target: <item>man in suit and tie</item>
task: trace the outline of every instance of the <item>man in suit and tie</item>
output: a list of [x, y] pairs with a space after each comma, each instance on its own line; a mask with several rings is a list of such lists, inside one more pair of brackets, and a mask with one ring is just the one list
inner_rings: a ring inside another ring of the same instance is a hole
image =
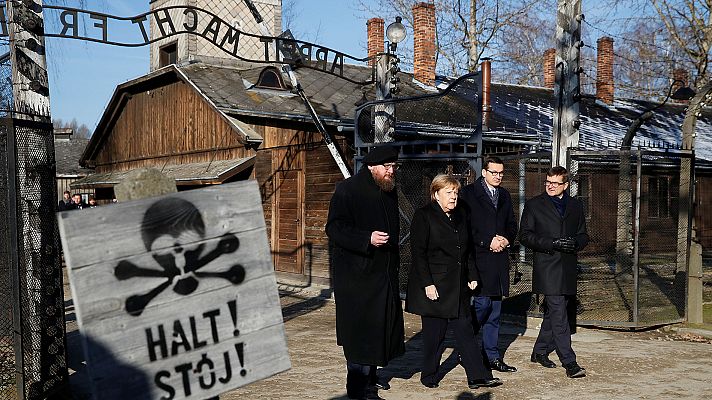
[[517, 224], [514, 216], [510, 193], [500, 185], [504, 174], [504, 162], [496, 157], [487, 157], [484, 161], [481, 176], [473, 183], [466, 186], [461, 193], [461, 198], [468, 208], [477, 269], [480, 277], [480, 282], [475, 292], [473, 308], [473, 321], [482, 331], [482, 347], [491, 368], [501, 372], [515, 372], [516, 368], [505, 363], [498, 344], [502, 298], [509, 295], [510, 278], [509, 251], [510, 244], [514, 242], [517, 232]]

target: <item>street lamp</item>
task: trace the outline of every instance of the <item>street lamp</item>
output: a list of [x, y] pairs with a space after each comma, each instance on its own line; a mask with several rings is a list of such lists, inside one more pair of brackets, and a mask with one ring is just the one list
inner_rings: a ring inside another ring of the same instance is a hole
[[[380, 54], [376, 66], [376, 100], [385, 100], [389, 99], [399, 91], [398, 84], [401, 81], [397, 74], [400, 70], [399, 65], [399, 59], [395, 54], [398, 43], [402, 42], [406, 36], [406, 30], [402, 22], [402, 17], [396, 17], [395, 22], [389, 24], [386, 30], [386, 35], [388, 39], [388, 43], [385, 54]], [[378, 104], [374, 106], [374, 140], [376, 143], [393, 141], [393, 135], [395, 128], [395, 106], [392, 102], [391, 103]]]
[[685, 86], [685, 81], [674, 79], [669, 88], [666, 96], [662, 102], [640, 113], [636, 119], [630, 125], [621, 143], [621, 149], [630, 149], [633, 140], [639, 128], [646, 122], [651, 119], [655, 111], [665, 105], [667, 101], [671, 98], [675, 100], [689, 100], [696, 94], [694, 90], [686, 86], [679, 87], [673, 94], [673, 88], [677, 82]]
[[394, 53], [397, 48], [397, 44], [401, 42], [405, 39], [406, 35], [406, 31], [405, 26], [401, 23], [402, 19], [399, 15], [393, 23], [389, 24], [386, 30], [386, 35], [389, 41], [388, 49], [389, 53]]

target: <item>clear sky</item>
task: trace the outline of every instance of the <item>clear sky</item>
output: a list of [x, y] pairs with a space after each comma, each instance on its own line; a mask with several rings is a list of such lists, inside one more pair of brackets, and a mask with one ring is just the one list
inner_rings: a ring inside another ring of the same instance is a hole
[[[53, 118], [69, 121], [76, 117], [79, 124], [84, 123], [93, 131], [117, 85], [146, 74], [149, 69], [149, 47], [127, 48], [61, 38], [47, 38], [48, 53], [47, 58], [50, 82], [51, 109]], [[348, 0], [296, 0], [295, 13], [296, 17], [293, 30], [297, 39], [311, 41], [357, 57], [365, 57], [366, 29], [365, 22], [367, 18], [360, 15], [355, 6], [356, 2]], [[85, 9], [120, 16], [133, 16], [149, 11], [149, 0], [88, 0]], [[56, 1], [45, 0], [45, 4], [60, 4]], [[70, 1], [71, 6], [76, 6], [75, 1]]]

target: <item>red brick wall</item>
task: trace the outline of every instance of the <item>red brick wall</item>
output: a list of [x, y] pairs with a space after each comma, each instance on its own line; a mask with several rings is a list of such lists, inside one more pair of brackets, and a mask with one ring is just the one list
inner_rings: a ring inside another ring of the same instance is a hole
[[[367, 21], [367, 38], [368, 58], [372, 57], [379, 53], [384, 53], [384, 20], [380, 18], [372, 18]], [[375, 65], [377, 60], [375, 58], [371, 58], [368, 65]]]
[[555, 82], [555, 67], [556, 51], [553, 47], [544, 52], [544, 87], [549, 88], [554, 88]]
[[436, 26], [435, 11], [435, 6], [431, 3], [420, 2], [413, 6], [414, 46], [414, 78], [420, 82], [427, 85], [434, 85], [435, 81], [436, 54], [435, 41]]
[[596, 90], [596, 97], [608, 104], [612, 104], [614, 99], [614, 87], [613, 64], [614, 60], [613, 43], [613, 39], [609, 37], [603, 37], [597, 40], [597, 67]]
[[[673, 82], [672, 93], [674, 94], [677, 90], [683, 87], [689, 86], [689, 74], [687, 70], [682, 68], [677, 68], [673, 70]], [[679, 103], [686, 104], [690, 101], [684, 100], [678, 100], [670, 99], [673, 101]]]

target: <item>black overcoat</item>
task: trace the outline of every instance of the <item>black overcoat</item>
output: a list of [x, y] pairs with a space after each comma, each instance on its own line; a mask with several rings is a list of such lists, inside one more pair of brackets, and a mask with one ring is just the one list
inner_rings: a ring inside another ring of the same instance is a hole
[[[404, 337], [403, 314], [398, 285], [399, 253], [399, 217], [396, 191], [384, 192], [376, 184], [369, 170], [365, 168], [354, 176], [337, 185], [330, 204], [326, 232], [330, 240], [331, 255], [330, 259], [333, 276], [333, 285], [336, 308], [336, 322], [337, 344], [343, 347], [346, 359], [351, 362], [370, 365], [386, 365], [388, 361], [404, 353]], [[372, 231], [386, 231], [390, 236], [388, 244], [378, 247], [369, 244]]]
[[[447, 216], [437, 203], [433, 202], [415, 211], [410, 228], [410, 239], [412, 263], [410, 267], [406, 303], [406, 311], [423, 316], [445, 318], [458, 318], [460, 309], [469, 310], [468, 304], [469, 296], [467, 282], [478, 280], [473, 260], [468, 255], [469, 231], [465, 211], [459, 207], [451, 212], [452, 220]], [[432, 284], [436, 286], [439, 296], [435, 302], [426, 297], [424, 288]]]
[[499, 252], [490, 251], [490, 244], [495, 234], [507, 238], [511, 246], [515, 242], [517, 231], [517, 222], [514, 216], [510, 193], [505, 189], [499, 186], [497, 207], [495, 208], [489, 196], [485, 191], [480, 177], [472, 184], [465, 186], [459, 196], [467, 207], [469, 214], [474, 253], [480, 281], [474, 294], [485, 296], [509, 296], [510, 274], [509, 248]]
[[527, 201], [522, 216], [520, 227], [520, 243], [534, 251], [533, 270], [533, 292], [546, 295], [575, 295], [577, 279], [577, 255], [558, 252], [553, 250], [553, 239], [569, 236], [575, 238], [577, 243], [577, 251], [581, 250], [588, 244], [589, 238], [587, 233], [585, 216], [580, 201], [567, 195], [566, 206], [563, 218], [559, 213], [546, 192]]

